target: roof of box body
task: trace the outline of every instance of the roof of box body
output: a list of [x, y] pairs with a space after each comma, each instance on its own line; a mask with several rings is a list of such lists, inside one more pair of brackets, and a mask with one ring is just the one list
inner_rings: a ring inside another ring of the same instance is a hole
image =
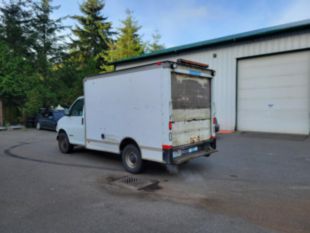
[[232, 35], [222, 37], [189, 44], [169, 48], [150, 53], [148, 53], [135, 57], [128, 58], [117, 61], [112, 64], [116, 65], [138, 61], [150, 58], [153, 58], [165, 55], [176, 54], [181, 52], [203, 48], [230, 43], [248, 40], [257, 38], [265, 36], [276, 35], [274, 34], [296, 31], [306, 29], [310, 29], [310, 19], [305, 20], [296, 22], [269, 27], [265, 28]]

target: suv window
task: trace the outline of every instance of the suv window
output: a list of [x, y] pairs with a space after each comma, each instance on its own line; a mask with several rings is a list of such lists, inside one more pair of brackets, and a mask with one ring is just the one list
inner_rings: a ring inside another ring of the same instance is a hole
[[83, 114], [84, 99], [81, 99], [77, 100], [71, 108], [70, 112], [70, 116], [82, 116]]

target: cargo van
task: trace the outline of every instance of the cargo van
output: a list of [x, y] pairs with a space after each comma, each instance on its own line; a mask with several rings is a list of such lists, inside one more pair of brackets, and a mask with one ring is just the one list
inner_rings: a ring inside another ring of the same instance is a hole
[[64, 153], [70, 153], [74, 146], [82, 146], [88, 149], [114, 153], [121, 156], [123, 165], [128, 172], [135, 173], [141, 172], [145, 160], [153, 161], [171, 166], [176, 166], [198, 157], [204, 156], [208, 157], [211, 153], [215, 152], [216, 146], [215, 127], [212, 114], [212, 79], [215, 73], [205, 64], [179, 59], [177, 62], [165, 61], [93, 76], [84, 79], [84, 96], [77, 98], [64, 117], [59, 120], [57, 126], [57, 138], [60, 151]]

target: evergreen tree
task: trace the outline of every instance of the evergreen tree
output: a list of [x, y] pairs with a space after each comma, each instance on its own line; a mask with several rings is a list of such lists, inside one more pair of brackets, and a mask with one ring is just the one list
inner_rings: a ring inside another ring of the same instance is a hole
[[32, 63], [33, 58], [33, 54], [30, 48], [32, 43], [30, 25], [32, 13], [29, 9], [31, 5], [31, 1], [27, 0], [11, 0], [9, 1], [4, 1], [0, 8], [0, 98], [5, 106], [5, 121], [9, 120], [15, 122], [21, 118], [22, 113], [21, 108], [26, 100], [26, 94], [32, 87], [32, 82], [34, 78]]
[[111, 31], [112, 24], [107, 19], [109, 18], [102, 16], [102, 11], [105, 5], [102, 0], [85, 0], [83, 4], [79, 7], [83, 15], [72, 17], [78, 21], [78, 25], [73, 29], [73, 33], [75, 37], [72, 41], [71, 48], [71, 54], [75, 60], [75, 61], [80, 63], [83, 69], [88, 66], [93, 72], [98, 72], [101, 65], [107, 64], [103, 56], [100, 56], [100, 54], [108, 49], [108, 44], [111, 42], [114, 32]]
[[50, 18], [52, 13], [60, 7], [56, 6], [51, 5], [52, 0], [41, 0], [34, 3], [33, 8], [34, 16], [32, 20], [33, 39], [34, 39], [33, 47], [32, 47], [35, 52], [36, 57], [35, 62], [38, 71], [42, 76], [45, 81], [48, 77], [48, 73], [51, 66], [57, 62], [59, 62], [62, 56], [63, 48], [61, 42], [63, 38], [60, 34], [65, 27], [61, 24], [62, 18], [54, 19]]
[[8, 2], [3, 2], [3, 6], [0, 9], [0, 38], [13, 52], [13, 56], [21, 56], [28, 59], [31, 55], [30, 47], [31, 45], [30, 28], [31, 14], [28, 8], [29, 8], [30, 1], [24, 0], [11, 0]]
[[[127, 10], [126, 12], [127, 16], [125, 20], [121, 21], [123, 26], [118, 29], [118, 35], [115, 43], [110, 43], [108, 52], [103, 55], [109, 63], [119, 60], [140, 55], [144, 53], [145, 46], [141, 39], [141, 37], [138, 32], [141, 28], [133, 17], [131, 11]], [[113, 66], [108, 65], [102, 68], [108, 71], [113, 70]]]
[[16, 122], [24, 117], [35, 115], [41, 107], [50, 107], [58, 104], [69, 105], [79, 95], [83, 95], [82, 80], [88, 74], [106, 71], [112, 67], [107, 64], [110, 62], [143, 54], [145, 49], [152, 51], [162, 48], [159, 42], [160, 37], [158, 33], [153, 35], [153, 42], [146, 47], [139, 34], [140, 26], [133, 18], [131, 12], [127, 10], [127, 16], [118, 30], [118, 35], [114, 37], [115, 34], [112, 29], [111, 23], [102, 13], [105, 5], [103, 0], [85, 0], [80, 7], [82, 15], [73, 17], [78, 23], [73, 30], [74, 35], [68, 51], [63, 43], [63, 36], [60, 36], [64, 27], [62, 23], [62, 18], [54, 20], [51, 16], [58, 7], [52, 6], [52, 0], [0, 0], [2, 4], [0, 4], [0, 100], [5, 104], [5, 122]]
[[27, 93], [34, 87], [34, 81], [36, 77], [33, 73], [33, 69], [29, 62], [22, 57], [15, 54], [15, 51], [10, 48], [4, 43], [0, 41], [0, 98], [3, 102], [7, 109], [6, 113], [12, 121], [13, 118], [15, 118], [15, 122], [17, 117], [21, 118], [22, 114], [21, 108], [24, 104], [26, 100]]
[[165, 46], [164, 45], [160, 43], [161, 36], [157, 30], [152, 34], [152, 42], [148, 44], [147, 51], [148, 52], [154, 52], [165, 48]]

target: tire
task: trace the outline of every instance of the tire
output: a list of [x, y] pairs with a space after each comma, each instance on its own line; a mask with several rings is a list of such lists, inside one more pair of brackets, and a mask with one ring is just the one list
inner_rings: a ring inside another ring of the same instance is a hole
[[74, 145], [70, 144], [67, 134], [64, 132], [60, 132], [58, 136], [58, 144], [59, 150], [63, 153], [67, 154], [72, 152], [73, 148], [73, 146]]
[[37, 130], [41, 130], [41, 126], [40, 122], [37, 122], [36, 127]]
[[128, 144], [123, 150], [121, 154], [122, 156], [122, 163], [125, 170], [131, 173], [136, 174], [141, 172], [143, 168], [143, 162], [140, 151], [136, 146], [132, 144]]

